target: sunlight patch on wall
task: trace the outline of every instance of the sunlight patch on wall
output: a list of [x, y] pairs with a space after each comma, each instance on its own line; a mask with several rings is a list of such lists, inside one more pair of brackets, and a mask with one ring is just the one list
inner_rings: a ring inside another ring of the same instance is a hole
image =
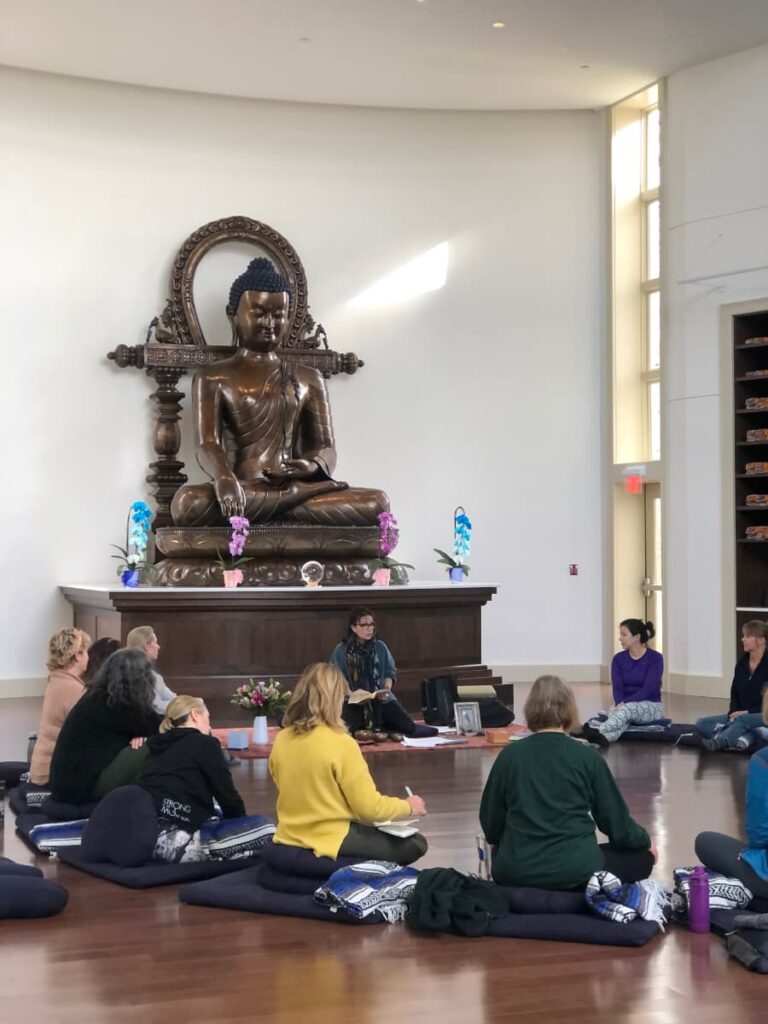
[[440, 289], [446, 284], [447, 276], [449, 243], [443, 242], [403, 265], [379, 280], [349, 301], [348, 305], [355, 308], [372, 308], [402, 303], [422, 294]]

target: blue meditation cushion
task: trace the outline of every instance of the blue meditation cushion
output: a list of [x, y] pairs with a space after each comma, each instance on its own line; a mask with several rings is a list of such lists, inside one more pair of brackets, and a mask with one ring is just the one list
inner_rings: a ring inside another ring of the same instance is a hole
[[108, 793], [97, 805], [88, 821], [82, 837], [81, 849], [84, 862], [113, 864], [121, 867], [130, 868], [148, 864], [151, 860], [159, 832], [158, 820], [153, 799], [145, 790], [134, 784], [117, 788]]
[[360, 919], [339, 911], [334, 912], [327, 906], [315, 902], [313, 896], [308, 894], [277, 892], [266, 889], [258, 883], [259, 867], [250, 867], [232, 874], [211, 880], [181, 886], [179, 893], [180, 902], [193, 905], [237, 910], [261, 914], [288, 916], [342, 924], [369, 925], [383, 923], [383, 917], [377, 912]]
[[7, 791], [19, 784], [20, 776], [29, 771], [29, 766], [28, 762], [10, 761], [8, 762], [0, 762], [0, 779], [5, 785]]
[[122, 867], [109, 863], [91, 863], [84, 860], [81, 848], [67, 848], [58, 853], [60, 862], [93, 876], [132, 889], [142, 889], [214, 878], [231, 873], [241, 873], [246, 866], [252, 867], [259, 863], [260, 857], [258, 853], [251, 858], [226, 861], [204, 861], [181, 863], [150, 862], [137, 867]]
[[0, 857], [0, 877], [12, 875], [42, 878], [43, 874], [41, 870], [35, 866], [19, 864], [5, 857]]
[[263, 888], [270, 891], [291, 894], [308, 895], [312, 896], [317, 888], [322, 884], [324, 880], [308, 878], [297, 875], [290, 875], [277, 870], [266, 863], [262, 863], [259, 868], [255, 877], [258, 884]]
[[49, 917], [62, 912], [68, 901], [68, 891], [62, 886], [48, 881], [42, 878], [11, 875], [2, 875], [0, 879], [0, 919], [16, 919]]
[[343, 856], [335, 859], [326, 857], [317, 857], [312, 850], [275, 842], [264, 847], [263, 852], [264, 863], [284, 875], [296, 876], [317, 880], [319, 884], [327, 879], [339, 868], [362, 862], [365, 858], [358, 856]]

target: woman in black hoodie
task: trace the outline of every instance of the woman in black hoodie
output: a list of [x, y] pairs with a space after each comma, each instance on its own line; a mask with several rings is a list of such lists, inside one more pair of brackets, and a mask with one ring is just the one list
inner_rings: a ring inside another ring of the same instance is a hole
[[149, 756], [137, 784], [152, 796], [157, 811], [160, 831], [154, 854], [155, 859], [177, 862], [232, 859], [250, 856], [259, 847], [270, 840], [275, 826], [262, 816], [246, 816], [244, 803], [234, 784], [219, 741], [211, 735], [209, 712], [201, 698], [179, 695], [169, 703], [157, 735], [148, 739]]

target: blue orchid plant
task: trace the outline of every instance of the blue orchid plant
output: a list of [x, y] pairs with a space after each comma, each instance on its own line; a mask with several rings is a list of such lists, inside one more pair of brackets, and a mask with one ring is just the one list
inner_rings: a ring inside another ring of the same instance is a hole
[[432, 549], [440, 556], [437, 563], [446, 565], [449, 569], [461, 569], [465, 575], [469, 576], [470, 566], [463, 560], [469, 557], [471, 543], [472, 523], [468, 517], [463, 506], [458, 506], [454, 511], [454, 527], [453, 556], [438, 548]]
[[126, 523], [126, 542], [124, 547], [114, 544], [110, 545], [120, 553], [111, 555], [111, 557], [119, 560], [117, 575], [121, 576], [126, 571], [140, 571], [146, 566], [146, 553], [153, 512], [144, 501], [134, 501], [130, 507]]

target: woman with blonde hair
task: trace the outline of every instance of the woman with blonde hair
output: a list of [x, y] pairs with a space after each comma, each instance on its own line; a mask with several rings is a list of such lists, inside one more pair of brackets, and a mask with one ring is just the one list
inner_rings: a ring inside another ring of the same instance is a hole
[[[235, 859], [249, 856], [272, 835], [275, 827], [260, 816], [247, 817], [243, 801], [234, 784], [220, 743], [211, 733], [209, 713], [202, 698], [179, 694], [168, 705], [157, 735], [148, 739], [149, 756], [136, 784], [151, 795], [157, 812], [159, 833], [154, 854], [154, 859], [177, 862]], [[220, 809], [222, 822], [217, 815], [216, 803]]]
[[49, 672], [40, 722], [30, 764], [30, 781], [36, 785], [48, 785], [51, 758], [64, 721], [72, 708], [85, 691], [83, 676], [88, 666], [88, 651], [91, 641], [87, 634], [77, 628], [65, 628], [54, 634], [49, 640], [47, 665]]
[[[568, 736], [578, 719], [574, 693], [560, 677], [545, 675], [535, 681], [523, 710], [532, 735], [509, 745], [496, 759], [484, 789], [480, 810], [480, 821], [488, 841], [493, 847], [492, 874], [497, 883], [560, 890], [583, 889], [594, 871], [607, 870], [625, 882], [634, 882], [649, 877], [655, 858], [648, 833], [634, 821], [606, 763], [593, 748]], [[595, 826], [608, 837], [609, 843], [597, 844]]]
[[278, 822], [274, 842], [310, 849], [319, 857], [358, 856], [362, 859], [390, 860], [402, 865], [410, 864], [426, 852], [427, 842], [419, 832], [406, 838], [392, 836], [375, 828], [372, 823], [427, 814], [422, 797], [411, 795], [406, 799], [384, 796], [378, 792], [360, 748], [348, 732], [341, 716], [347, 683], [338, 668], [327, 664], [314, 664], [305, 669], [294, 689], [283, 719], [283, 728], [276, 738], [269, 761], [269, 769], [278, 790], [277, 810]]

